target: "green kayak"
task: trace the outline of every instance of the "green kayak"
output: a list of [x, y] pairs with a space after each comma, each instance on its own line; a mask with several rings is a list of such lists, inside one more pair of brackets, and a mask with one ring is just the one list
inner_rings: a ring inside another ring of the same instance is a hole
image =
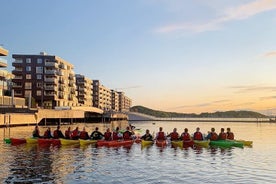
[[244, 146], [242, 142], [233, 141], [225, 140], [219, 140], [215, 141], [210, 141], [209, 145], [210, 144], [211, 146], [226, 147], [224, 148], [235, 147], [240, 147], [242, 148]]
[[9, 138], [4, 138], [4, 142], [7, 144], [11, 144], [11, 139]]

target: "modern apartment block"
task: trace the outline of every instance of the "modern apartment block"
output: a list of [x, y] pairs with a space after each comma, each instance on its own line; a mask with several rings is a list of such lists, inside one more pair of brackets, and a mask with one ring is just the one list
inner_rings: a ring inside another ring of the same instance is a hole
[[77, 93], [78, 103], [82, 105], [83, 106], [88, 106], [92, 107], [93, 105], [93, 81], [85, 76], [80, 74], [76, 74], [76, 81]]
[[[0, 74], [0, 96], [4, 96], [5, 94], [6, 89], [7, 91], [7, 83], [6, 76], [8, 75], [8, 71], [5, 70], [5, 69], [7, 66], [7, 62], [4, 58], [3, 56], [7, 56], [8, 54], [8, 50], [4, 49], [5, 48], [0, 47], [0, 69], [1, 67]], [[0, 103], [3, 104], [3, 103], [4, 102]]]
[[108, 88], [102, 85], [99, 80], [93, 80], [93, 106], [101, 109], [107, 111], [111, 110], [111, 90]]
[[111, 90], [111, 96], [112, 94], [111, 99], [111, 103], [112, 109], [113, 111], [117, 111], [118, 113], [119, 109], [119, 93], [117, 91], [113, 90]]
[[129, 97], [125, 96], [124, 92], [118, 92], [119, 96], [119, 111], [123, 112], [128, 111], [129, 111], [130, 108], [132, 104], [132, 101]]
[[78, 102], [76, 90], [76, 82], [75, 75], [73, 70], [74, 66], [68, 62], [57, 56], [51, 55], [42, 52], [38, 55], [29, 55], [13, 54], [12, 56], [14, 59], [12, 66], [14, 66], [14, 70], [12, 72], [14, 75], [13, 83], [14, 95], [17, 97], [23, 97], [27, 98], [32, 97], [32, 98], [38, 106], [45, 108], [51, 108], [69, 106], [78, 106]]

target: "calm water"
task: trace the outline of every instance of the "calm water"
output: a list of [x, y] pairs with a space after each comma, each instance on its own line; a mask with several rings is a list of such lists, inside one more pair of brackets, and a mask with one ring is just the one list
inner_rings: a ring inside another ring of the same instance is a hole
[[[144, 130], [148, 128], [152, 133], [157, 132], [159, 127], [162, 126], [166, 132], [170, 132], [176, 126], [180, 134], [186, 126], [192, 133], [197, 126], [201, 127], [202, 132], [206, 133], [211, 127], [215, 127], [217, 131], [222, 127], [231, 127], [234, 133], [236, 138], [250, 140], [254, 141], [252, 148], [233, 148], [229, 149], [211, 148], [194, 149], [190, 148], [186, 149], [172, 148], [169, 146], [164, 149], [153, 146], [142, 149], [140, 145], [135, 143], [131, 148], [107, 148], [105, 147], [97, 148], [91, 145], [84, 147], [81, 146], [40, 147], [36, 145], [28, 145], [12, 146], [1, 142], [0, 153], [0, 161], [1, 165], [0, 180], [1, 183], [194, 183], [276, 183], [276, 124], [238, 123], [221, 123], [155, 122], [134, 122], [133, 125]], [[1, 133], [0, 138], [11, 136], [12, 137], [26, 137], [31, 135], [33, 127], [16, 127], [9, 129], [0, 129]], [[97, 125], [102, 130], [109, 126], [106, 124], [78, 124], [81, 129], [84, 125], [90, 134]], [[113, 127], [120, 125], [123, 129], [127, 124], [121, 122], [111, 125]], [[66, 126], [61, 128], [65, 130]]]

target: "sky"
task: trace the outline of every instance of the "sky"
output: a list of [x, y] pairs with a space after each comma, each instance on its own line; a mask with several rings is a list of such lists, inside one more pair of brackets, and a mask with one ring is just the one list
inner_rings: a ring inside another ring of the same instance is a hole
[[9, 50], [8, 63], [8, 70], [12, 70], [12, 54], [38, 54], [43, 51], [49, 54], [58, 56], [73, 64], [75, 73], [82, 74], [91, 79], [98, 79], [106, 87], [120, 91], [124, 91], [126, 95], [132, 99], [133, 105], [142, 105], [149, 108], [173, 112], [194, 113], [236, 110], [251, 110], [270, 115], [276, 115], [276, 0], [223, 0], [137, 0], [133, 1], [125, 0], [38, 0], [10, 0], [1, 2], [0, 44]]

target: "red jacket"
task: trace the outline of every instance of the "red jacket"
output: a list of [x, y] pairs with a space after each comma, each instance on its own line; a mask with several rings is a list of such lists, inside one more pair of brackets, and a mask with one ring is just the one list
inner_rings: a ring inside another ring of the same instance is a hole
[[158, 132], [157, 136], [157, 140], [166, 140], [165, 135], [165, 133], [163, 132]]
[[203, 136], [201, 132], [195, 132], [193, 138], [195, 140], [203, 140]]

